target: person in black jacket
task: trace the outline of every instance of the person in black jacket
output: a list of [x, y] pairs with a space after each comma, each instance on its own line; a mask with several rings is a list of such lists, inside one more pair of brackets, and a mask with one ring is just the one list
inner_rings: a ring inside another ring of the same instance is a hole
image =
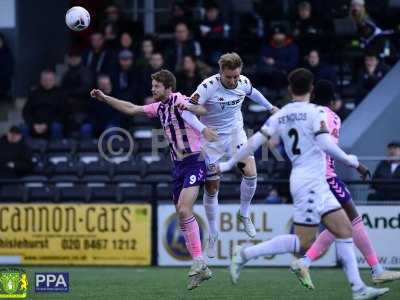
[[33, 89], [30, 93], [23, 109], [23, 117], [28, 127], [30, 135], [33, 137], [49, 138], [51, 133], [51, 135], [56, 138], [62, 138], [62, 114], [64, 107], [61, 105], [64, 103], [62, 90], [56, 86], [56, 80], [54, 71], [47, 69], [41, 72], [39, 87]]
[[21, 130], [17, 126], [12, 126], [8, 132], [0, 138], [0, 178], [5, 179], [11, 179], [19, 177], [28, 174], [32, 169], [32, 158], [29, 149], [25, 143]]
[[380, 61], [377, 55], [373, 52], [367, 52], [364, 59], [364, 66], [360, 71], [357, 76], [357, 104], [359, 104], [362, 100], [383, 78], [389, 70], [389, 68], [384, 62]]
[[113, 54], [111, 50], [107, 48], [105, 44], [104, 35], [100, 32], [93, 32], [90, 37], [91, 48], [83, 55], [83, 64], [91, 70], [95, 75], [102, 73], [110, 74], [112, 72], [113, 64], [115, 63], [115, 59]]
[[4, 35], [0, 32], [0, 101], [10, 99], [11, 81], [13, 73], [14, 66], [14, 62], [12, 54], [6, 43]]
[[67, 136], [79, 130], [82, 125], [87, 119], [88, 115], [87, 114], [87, 96], [93, 84], [93, 78], [89, 69], [82, 64], [82, 56], [77, 52], [71, 51], [68, 56], [68, 70], [62, 79], [61, 85], [66, 98], [63, 106], [63, 110], [65, 129]]
[[[394, 141], [388, 144], [388, 153], [389, 159], [381, 161], [377, 167], [372, 178], [372, 186], [375, 190], [375, 193], [369, 195], [369, 200], [400, 200], [400, 142]], [[392, 180], [399, 181], [396, 183], [393, 182], [389, 183], [384, 183], [385, 180]]]
[[197, 87], [202, 81], [204, 79], [201, 75], [199, 71], [199, 67], [198, 66], [196, 57], [190, 55], [184, 56], [182, 71], [178, 72], [176, 77], [177, 79], [177, 89], [184, 95], [189, 96], [193, 94]]
[[307, 53], [306, 60], [304, 67], [308, 69], [313, 73], [314, 77], [314, 81], [317, 82], [320, 80], [327, 80], [331, 81], [336, 87], [337, 80], [337, 76], [335, 71], [331, 66], [326, 63], [322, 62], [320, 58], [320, 54], [318, 50], [314, 49], [312, 49]]
[[187, 24], [183, 23], [178, 23], [175, 27], [175, 38], [173, 42], [166, 48], [165, 55], [165, 59], [167, 68], [173, 71], [178, 71], [182, 68], [183, 57], [186, 55], [193, 55], [197, 57], [200, 57], [202, 53], [200, 44], [195, 40], [190, 37], [190, 32]]
[[204, 20], [200, 22], [199, 26], [199, 30], [201, 35], [201, 40], [203, 48], [205, 60], [208, 64], [217, 65], [219, 57], [223, 54], [224, 49], [226, 48], [230, 32], [230, 26], [224, 20], [220, 13], [218, 6], [214, 3], [211, 3], [206, 6], [206, 12]]
[[117, 98], [122, 99], [128, 101], [135, 101], [135, 103], [142, 103], [143, 99], [143, 86], [141, 76], [141, 70], [134, 67], [133, 60], [133, 53], [129, 50], [122, 50], [118, 56], [118, 65], [116, 71], [112, 75], [112, 82], [114, 93]]

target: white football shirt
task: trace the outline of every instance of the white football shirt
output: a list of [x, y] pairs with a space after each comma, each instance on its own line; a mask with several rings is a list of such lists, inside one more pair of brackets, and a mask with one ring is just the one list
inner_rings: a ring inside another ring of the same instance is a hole
[[326, 158], [325, 154], [319, 147], [316, 142], [315, 137], [321, 133], [326, 133], [327, 116], [325, 111], [322, 107], [306, 102], [295, 102], [288, 104], [268, 119], [259, 132], [269, 136], [279, 136], [283, 141], [286, 153], [292, 163], [292, 176], [300, 177], [307, 180], [312, 179], [324, 180], [326, 169]]
[[243, 118], [241, 110], [242, 104], [246, 96], [252, 94], [252, 85], [250, 81], [247, 77], [240, 75], [237, 86], [236, 88], [232, 89], [225, 88], [221, 82], [219, 73], [206, 79], [197, 87], [196, 91], [192, 94], [190, 102], [194, 104], [202, 104], [208, 111], [206, 115], [200, 117], [201, 122], [208, 127], [214, 129], [219, 133], [228, 134], [235, 130], [243, 128]]

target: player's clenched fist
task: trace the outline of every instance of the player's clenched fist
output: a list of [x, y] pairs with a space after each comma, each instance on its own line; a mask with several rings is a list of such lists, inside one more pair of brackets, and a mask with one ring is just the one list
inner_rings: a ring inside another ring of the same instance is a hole
[[105, 95], [101, 90], [97, 89], [93, 89], [90, 93], [91, 97], [95, 98], [100, 101], [105, 101]]

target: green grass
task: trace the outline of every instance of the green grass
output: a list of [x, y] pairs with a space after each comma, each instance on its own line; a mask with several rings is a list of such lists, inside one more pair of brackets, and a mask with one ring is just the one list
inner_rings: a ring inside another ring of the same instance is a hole
[[[231, 285], [227, 268], [213, 268], [214, 275], [212, 279], [203, 283], [201, 287], [191, 291], [186, 291], [186, 275], [189, 268], [132, 267], [27, 267], [24, 269], [28, 272], [30, 289], [29, 298], [34, 299], [112, 300], [137, 299], [143, 300], [174, 299], [206, 300], [227, 299], [231, 300], [248, 299], [300, 299], [314, 300], [343, 299], [351, 299], [351, 293], [341, 269], [312, 269], [312, 276], [316, 287], [316, 291], [309, 291], [302, 288], [295, 277], [285, 268], [247, 268], [243, 270], [239, 283], [235, 286]], [[70, 293], [34, 293], [34, 272], [53, 272], [69, 272], [70, 282]], [[391, 300], [400, 299], [400, 282], [394, 282], [384, 285], [391, 288], [391, 292], [382, 299]], [[362, 270], [362, 276], [367, 284], [371, 284], [368, 270]]]

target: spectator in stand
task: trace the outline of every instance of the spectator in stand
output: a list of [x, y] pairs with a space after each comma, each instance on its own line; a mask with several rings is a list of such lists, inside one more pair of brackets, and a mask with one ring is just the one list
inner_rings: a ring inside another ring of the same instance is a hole
[[312, 49], [321, 46], [321, 39], [323, 38], [324, 30], [321, 22], [313, 13], [312, 6], [310, 2], [304, 1], [297, 4], [297, 18], [292, 26], [294, 27], [293, 34], [300, 49], [302, 56]]
[[81, 126], [87, 121], [88, 115], [88, 109], [87, 96], [93, 84], [93, 78], [89, 69], [82, 64], [82, 57], [77, 51], [71, 51], [68, 56], [68, 69], [61, 81], [61, 86], [65, 95], [65, 105], [64, 103], [62, 112], [64, 115], [65, 134], [68, 136], [73, 135], [80, 130]]
[[32, 159], [30, 151], [26, 144], [22, 134], [21, 129], [13, 125], [6, 134], [0, 138], [0, 178], [5, 179], [11, 179], [20, 177], [25, 175], [32, 171]]
[[190, 96], [196, 90], [197, 86], [201, 83], [204, 78], [200, 73], [196, 57], [190, 55], [186, 55], [183, 60], [183, 66], [181, 71], [177, 73], [177, 88], [183, 95]]
[[14, 60], [11, 51], [6, 43], [4, 35], [0, 32], [0, 101], [11, 99], [11, 82], [13, 73], [14, 65]]
[[105, 44], [106, 48], [114, 50], [117, 50], [119, 45], [118, 42], [118, 35], [116, 27], [113, 23], [109, 23], [105, 25], [104, 30], [104, 34]]
[[[151, 56], [149, 63], [149, 65], [144, 68], [143, 73], [143, 79], [144, 92], [143, 90], [144, 95], [144, 99], [143, 103], [146, 105], [154, 102], [153, 96], [151, 90], [152, 86], [152, 82], [151, 75], [159, 71], [164, 68], [164, 60], [163, 56], [161, 52], [154, 52]], [[136, 104], [141, 105], [140, 103], [136, 103]]]
[[206, 63], [213, 65], [217, 65], [219, 58], [222, 54], [227, 45], [230, 31], [230, 27], [224, 20], [220, 13], [219, 8], [215, 3], [211, 3], [206, 6], [206, 12], [204, 20], [200, 22], [199, 29], [201, 36], [201, 40], [203, 48]]
[[388, 71], [389, 67], [383, 63], [385, 62], [380, 61], [376, 54], [373, 52], [367, 52], [364, 59], [364, 66], [360, 71], [357, 76], [357, 104], [359, 104], [362, 100], [378, 83], [385, 75]]
[[143, 86], [141, 78], [142, 71], [134, 67], [133, 62], [133, 53], [129, 50], [122, 50], [118, 56], [118, 66], [115, 72], [112, 77], [114, 93], [117, 98], [122, 99], [126, 101], [136, 101], [141, 104], [143, 100]]
[[62, 112], [65, 108], [63, 104], [64, 100], [63, 93], [60, 88], [56, 86], [56, 80], [54, 71], [49, 69], [41, 71], [39, 86], [31, 91], [23, 109], [23, 117], [28, 127], [26, 130], [26, 134], [34, 137], [49, 138], [51, 134], [53, 138], [63, 138]]
[[299, 64], [299, 51], [297, 46], [294, 42], [293, 39], [287, 36], [285, 27], [281, 25], [278, 25], [272, 28], [272, 40], [266, 45], [264, 45], [261, 51], [260, 62], [257, 67], [257, 76], [259, 81], [272, 89], [277, 90], [285, 88], [287, 84], [287, 74]]
[[178, 23], [175, 27], [175, 38], [171, 45], [167, 48], [165, 52], [165, 56], [166, 64], [167, 68], [173, 71], [179, 71], [183, 64], [183, 57], [187, 55], [192, 55], [198, 58], [202, 54], [200, 44], [196, 41], [190, 36], [190, 32], [187, 24], [183, 23]]
[[317, 82], [322, 79], [328, 80], [331, 81], [335, 86], [337, 81], [337, 76], [335, 70], [329, 65], [327, 63], [321, 62], [320, 55], [319, 51], [315, 49], [311, 49], [308, 53], [306, 57], [306, 62], [304, 66], [304, 67], [308, 69], [313, 73], [314, 77], [314, 81]]
[[[400, 142], [394, 141], [387, 145], [389, 159], [380, 162], [376, 169], [372, 178], [372, 186], [375, 190], [375, 194], [370, 194], [368, 200], [400, 200]], [[391, 181], [396, 181], [398, 182], [387, 183], [383, 182], [386, 180]]]
[[100, 32], [93, 32], [90, 37], [91, 49], [84, 54], [83, 59], [84, 65], [88, 67], [95, 75], [101, 73], [111, 74], [113, 64], [115, 64], [115, 60], [112, 51], [105, 46], [105, 42], [103, 34]]
[[[113, 109], [105, 103], [101, 102], [91, 99], [90, 104], [89, 114], [90, 118], [90, 123], [85, 124], [84, 128], [87, 133], [94, 129], [96, 136], [99, 136], [102, 132], [108, 128], [113, 127], [121, 127], [123, 123], [124, 117], [122, 114]], [[97, 78], [96, 87], [104, 93], [108, 93], [108, 95], [116, 96], [113, 90], [112, 80], [109, 75], [105, 74], [100, 74]]]
[[137, 55], [138, 49], [136, 49], [132, 35], [128, 32], [123, 32], [120, 37], [119, 42], [119, 52], [123, 50], [129, 50], [134, 54], [134, 58], [135, 57], [139, 56]]
[[193, 29], [193, 25], [192, 23], [194, 18], [192, 13], [190, 12], [190, 8], [186, 6], [184, 1], [175, 1], [172, 3], [171, 10], [171, 15], [170, 19], [168, 23], [172, 26], [168, 29], [168, 33], [174, 30], [177, 24], [182, 23], [183, 23], [187, 24], [190, 29]]
[[121, 12], [118, 6], [112, 4], [112, 5], [107, 6], [104, 12], [105, 14], [104, 20], [105, 24], [112, 24], [117, 36], [120, 36], [124, 32], [130, 32], [133, 36], [137, 36], [140, 39], [143, 35], [143, 27], [142, 22], [135, 22], [128, 20], [122, 16]]
[[148, 66], [149, 64], [150, 59], [152, 55], [156, 49], [155, 41], [153, 37], [151, 36], [146, 36], [141, 43], [141, 51], [137, 61], [137, 65], [143, 67]]

